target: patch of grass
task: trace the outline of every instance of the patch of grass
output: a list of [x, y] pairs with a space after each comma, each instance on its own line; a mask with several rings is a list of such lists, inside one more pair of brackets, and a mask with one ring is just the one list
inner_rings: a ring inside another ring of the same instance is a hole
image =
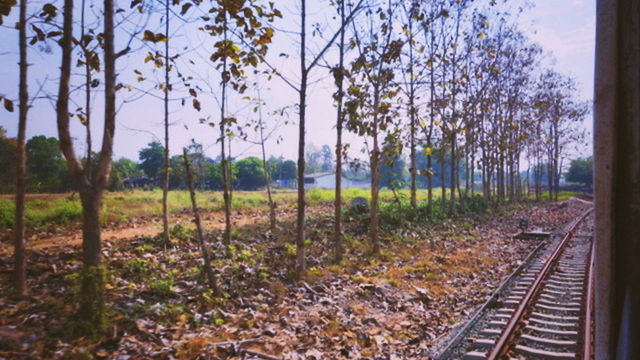
[[174, 293], [174, 281], [173, 276], [169, 276], [166, 278], [158, 278], [153, 280], [149, 285], [149, 293], [154, 296], [163, 299], [173, 297]]
[[171, 239], [177, 239], [183, 241], [191, 241], [195, 240], [195, 229], [188, 228], [180, 224], [176, 224], [169, 228], [169, 235]]
[[[48, 200], [40, 199], [27, 200], [25, 204], [25, 214], [27, 226], [34, 227], [38, 227], [46, 225], [62, 225], [82, 219], [82, 208], [80, 202], [66, 197], [60, 197]], [[0, 199], [0, 227], [11, 227], [14, 225], [15, 211], [14, 201], [7, 199]]]
[[138, 255], [142, 255], [146, 253], [148, 253], [154, 250], [154, 246], [152, 245], [153, 244], [147, 243], [134, 248], [134, 250]]
[[142, 259], [132, 259], [127, 261], [123, 265], [122, 272], [122, 276], [126, 278], [139, 279], [149, 274], [152, 268], [152, 264], [148, 260]]
[[13, 203], [7, 200], [0, 200], [0, 227], [12, 227], [14, 222], [15, 214], [15, 208]]

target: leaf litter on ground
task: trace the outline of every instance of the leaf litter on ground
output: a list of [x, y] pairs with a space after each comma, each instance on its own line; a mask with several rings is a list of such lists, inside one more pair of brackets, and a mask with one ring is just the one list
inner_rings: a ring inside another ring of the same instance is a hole
[[[185, 359], [425, 359], [434, 343], [471, 314], [535, 246], [535, 242], [512, 239], [520, 218], [528, 218], [532, 227], [553, 231], [579, 214], [588, 205], [574, 199], [561, 203], [514, 205], [499, 213], [417, 226], [407, 226], [383, 232], [383, 253], [377, 258], [367, 257], [366, 236], [356, 224], [347, 224], [347, 253], [342, 264], [332, 264], [328, 256], [331, 243], [331, 205], [311, 206], [309, 225], [309, 269], [305, 281], [293, 282], [291, 271], [294, 267], [295, 247], [286, 240], [293, 238], [294, 209], [280, 209], [280, 225], [276, 232], [268, 233], [268, 212], [251, 212], [253, 220], [234, 231], [234, 242], [228, 249], [220, 245], [221, 234], [216, 229], [207, 235], [223, 295], [217, 297], [208, 289], [201, 271], [201, 257], [196, 244], [189, 236], [189, 224], [185, 223], [184, 239], [174, 239], [174, 247], [166, 252], [152, 236], [139, 236], [123, 241], [105, 241], [103, 259], [109, 271], [105, 288], [110, 314], [110, 331], [97, 342], [72, 332], [78, 276], [81, 266], [78, 245], [67, 245], [29, 250], [29, 298], [16, 300], [3, 290], [0, 294], [0, 358], [88, 358], [125, 360], [142, 358]], [[2, 254], [0, 264], [3, 289], [11, 274], [11, 258]]]

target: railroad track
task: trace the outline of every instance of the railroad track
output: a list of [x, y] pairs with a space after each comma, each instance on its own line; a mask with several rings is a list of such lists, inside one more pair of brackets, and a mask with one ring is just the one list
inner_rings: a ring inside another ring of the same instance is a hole
[[531, 264], [515, 274], [512, 284], [488, 307], [483, 319], [477, 322], [474, 330], [462, 335], [466, 337], [457, 350], [450, 351], [440, 359], [486, 360], [507, 359], [592, 359], [591, 351], [592, 339], [592, 313], [593, 285], [591, 271], [593, 266], [592, 253], [592, 218], [590, 209], [568, 226], [560, 240], [556, 242], [540, 256], [534, 258]]

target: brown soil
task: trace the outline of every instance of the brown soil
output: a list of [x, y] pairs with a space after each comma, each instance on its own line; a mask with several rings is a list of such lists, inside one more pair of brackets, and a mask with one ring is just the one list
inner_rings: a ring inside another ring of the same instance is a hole
[[[112, 242], [144, 236], [156, 236], [162, 229], [162, 224], [159, 218], [138, 219], [125, 224], [114, 225], [108, 226], [102, 230], [102, 240]], [[79, 246], [82, 241], [82, 232], [78, 223], [75, 230], [41, 233], [36, 233], [27, 239], [26, 250], [38, 250], [68, 246]], [[266, 224], [268, 220], [268, 211], [235, 211], [232, 215], [232, 226], [236, 228], [258, 224]], [[215, 230], [223, 230], [225, 221], [224, 212], [219, 211], [201, 213], [204, 227], [207, 231]], [[184, 226], [192, 226], [191, 214], [173, 214], [170, 220], [172, 225], [180, 224]], [[295, 214], [295, 208], [285, 208], [277, 214], [280, 220], [289, 221]], [[0, 255], [6, 255], [12, 253], [14, 247], [10, 241], [0, 242]]]

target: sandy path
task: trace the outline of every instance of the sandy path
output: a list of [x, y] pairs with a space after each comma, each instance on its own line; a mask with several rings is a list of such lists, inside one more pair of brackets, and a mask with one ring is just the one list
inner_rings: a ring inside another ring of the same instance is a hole
[[[102, 240], [112, 242], [143, 236], [154, 236], [162, 230], [162, 225], [161, 221], [157, 219], [135, 222], [128, 226], [108, 228], [102, 230]], [[70, 246], [79, 246], [82, 241], [82, 233], [79, 228], [81, 224], [76, 224], [78, 230], [46, 236], [39, 234], [33, 235], [28, 238], [26, 246], [28, 250], [35, 251], [52, 248]], [[232, 216], [232, 223], [235, 228], [250, 225], [266, 224], [268, 220], [268, 216], [266, 211], [237, 211]], [[224, 213], [218, 211], [214, 212], [207, 212], [202, 214], [203, 224], [206, 230], [220, 230], [224, 228]], [[172, 225], [180, 224], [186, 226], [192, 226], [191, 219], [188, 215], [178, 215], [174, 214], [170, 220]], [[13, 247], [10, 241], [0, 243], [0, 255], [10, 255], [13, 251]], [[291, 217], [294, 213], [293, 209], [287, 209], [278, 214], [279, 220], [286, 220]]]

